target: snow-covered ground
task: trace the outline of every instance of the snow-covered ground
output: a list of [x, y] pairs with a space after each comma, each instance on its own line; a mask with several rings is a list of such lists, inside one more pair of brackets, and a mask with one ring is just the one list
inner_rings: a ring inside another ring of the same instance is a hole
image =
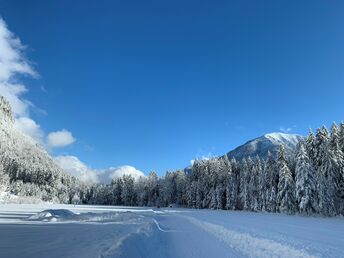
[[1, 204], [0, 209], [0, 257], [50, 257], [151, 257], [268, 257], [344, 257], [344, 218], [313, 218], [275, 214], [265, 214], [245, 212], [201, 210], [195, 210], [171, 208], [161, 209], [102, 206], [83, 206], [44, 204]]

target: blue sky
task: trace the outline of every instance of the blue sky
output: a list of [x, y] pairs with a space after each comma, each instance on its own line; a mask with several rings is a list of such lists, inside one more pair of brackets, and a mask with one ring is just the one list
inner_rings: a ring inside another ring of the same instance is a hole
[[224, 1], [31, 1], [1, 0], [0, 5], [0, 14], [9, 28], [26, 45], [25, 54], [40, 77], [23, 79], [28, 90], [24, 97], [35, 105], [30, 112], [32, 117], [46, 133], [64, 128], [72, 133], [76, 141], [68, 146], [51, 150], [54, 155], [74, 155], [92, 168], [104, 168], [112, 166], [131, 165], [145, 172], [155, 170], [162, 175], [166, 170], [186, 167], [194, 157], [223, 154], [250, 139], [274, 131], [288, 130], [292, 133], [306, 134], [309, 127], [316, 128], [323, 124], [330, 125], [332, 121], [340, 122], [344, 116], [344, 46], [344, 3], [340, 1]]

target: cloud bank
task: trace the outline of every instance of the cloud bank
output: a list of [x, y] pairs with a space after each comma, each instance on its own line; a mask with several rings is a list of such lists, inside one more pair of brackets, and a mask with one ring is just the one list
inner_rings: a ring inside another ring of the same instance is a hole
[[113, 179], [121, 177], [124, 175], [131, 175], [136, 181], [140, 177], [145, 177], [144, 173], [134, 167], [127, 165], [116, 167], [112, 167], [105, 169], [93, 169], [91, 168], [74, 156], [70, 156], [59, 156], [55, 157], [55, 160], [58, 165], [67, 172], [74, 176], [78, 178], [82, 181], [86, 183], [101, 183], [106, 184], [110, 183]]
[[103, 183], [107, 183], [111, 182], [112, 179], [120, 178], [124, 175], [130, 175], [136, 180], [140, 178], [145, 176], [143, 172], [139, 170], [132, 166], [126, 165], [122, 165], [124, 166], [115, 167], [111, 167], [107, 169], [104, 169], [98, 170], [97, 174], [99, 179], [99, 182]]
[[58, 156], [54, 158], [57, 164], [63, 169], [67, 172], [74, 176], [78, 178], [82, 181], [86, 183], [98, 183], [98, 178], [95, 170], [93, 170], [87, 166], [87, 165], [80, 161], [77, 157], [73, 156]]

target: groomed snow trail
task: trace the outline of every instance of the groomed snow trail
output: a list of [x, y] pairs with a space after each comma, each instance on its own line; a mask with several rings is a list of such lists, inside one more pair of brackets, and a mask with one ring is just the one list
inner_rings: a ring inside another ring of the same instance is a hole
[[58, 205], [50, 204], [37, 205], [0, 205], [0, 257], [13, 258], [58, 258], [62, 257], [81, 258], [134, 258], [139, 257], [156, 258], [160, 257], [173, 258], [207, 258], [211, 257], [232, 258], [250, 257], [265, 258], [277, 258], [344, 257], [344, 218], [313, 218], [272, 214], [226, 211], [179, 209], [155, 209], [135, 207], [88, 206]]
[[215, 236], [219, 240], [224, 242], [231, 248], [237, 249], [237, 250], [250, 257], [267, 258], [291, 257], [298, 258], [314, 258], [317, 256], [313, 256], [302, 250], [299, 250], [287, 245], [283, 244], [267, 239], [254, 237], [249, 234], [241, 233], [227, 229], [225, 227], [211, 223], [202, 221], [191, 217], [186, 217], [190, 222], [200, 227], [209, 233]]

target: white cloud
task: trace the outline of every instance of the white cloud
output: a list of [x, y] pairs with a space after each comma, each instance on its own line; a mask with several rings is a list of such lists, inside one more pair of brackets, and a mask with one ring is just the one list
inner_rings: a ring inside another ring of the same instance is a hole
[[17, 128], [18, 128], [24, 133], [30, 136], [39, 143], [43, 145], [44, 141], [43, 139], [44, 137], [44, 133], [40, 127], [35, 121], [30, 118], [26, 117], [20, 117], [15, 120], [15, 121]]
[[86, 183], [96, 183], [98, 182], [98, 178], [95, 170], [93, 170], [87, 166], [87, 165], [80, 161], [77, 157], [73, 156], [56, 156], [55, 159], [56, 163], [63, 169], [67, 172], [74, 176], [78, 178], [82, 181]]
[[21, 99], [21, 95], [27, 91], [26, 87], [18, 81], [18, 76], [25, 75], [34, 77], [38, 75], [25, 58], [23, 52], [25, 48], [22, 44], [19, 39], [14, 36], [8, 29], [3, 19], [2, 20], [0, 16], [0, 90], [1, 94], [9, 101], [12, 107], [13, 111], [16, 116], [23, 116], [28, 115], [29, 102], [25, 100]]
[[13, 75], [17, 73], [24, 74], [28, 74], [32, 76], [36, 76], [36, 73], [25, 58], [22, 53], [23, 49], [25, 49], [20, 40], [11, 33], [8, 29], [6, 24], [2, 18], [0, 18], [0, 54], [1, 58], [0, 71], [0, 79], [2, 80], [9, 81]]
[[126, 165], [122, 165], [124, 166], [115, 167], [111, 167], [107, 169], [104, 169], [98, 170], [98, 177], [100, 182], [105, 183], [109, 183], [113, 179], [121, 177], [124, 175], [131, 175], [134, 179], [138, 179], [139, 177], [143, 177], [145, 176], [143, 172], [139, 170], [132, 166]]
[[48, 134], [47, 139], [47, 143], [48, 147], [53, 148], [58, 148], [67, 146], [75, 142], [75, 138], [73, 137], [72, 133], [66, 130], [67, 129], [63, 129], [60, 131], [52, 132]]
[[22, 96], [28, 91], [24, 84], [20, 81], [21, 76], [26, 76], [37, 77], [38, 75], [30, 63], [25, 57], [24, 53], [25, 47], [17, 37], [8, 29], [6, 24], [0, 16], [0, 94], [8, 100], [12, 108], [13, 113], [16, 120], [16, 126], [39, 143], [51, 147], [61, 147], [66, 146], [74, 142], [75, 140], [71, 133], [65, 130], [58, 132], [50, 133], [47, 138], [48, 143], [44, 143], [44, 133], [39, 124], [30, 118], [30, 108], [33, 108], [41, 113], [46, 113], [37, 107]]

